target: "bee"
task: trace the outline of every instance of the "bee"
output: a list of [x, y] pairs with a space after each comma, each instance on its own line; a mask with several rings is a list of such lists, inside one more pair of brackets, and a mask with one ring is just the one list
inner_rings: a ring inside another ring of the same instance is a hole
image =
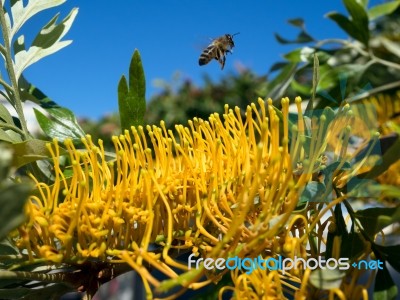
[[204, 50], [200, 56], [199, 61], [200, 66], [204, 65], [208, 63], [213, 59], [217, 59], [221, 66], [221, 71], [224, 67], [227, 53], [232, 53], [231, 49], [232, 50], [235, 45], [232, 37], [240, 33], [236, 33], [232, 35], [230, 34], [226, 34], [213, 40], [210, 45], [206, 48]]

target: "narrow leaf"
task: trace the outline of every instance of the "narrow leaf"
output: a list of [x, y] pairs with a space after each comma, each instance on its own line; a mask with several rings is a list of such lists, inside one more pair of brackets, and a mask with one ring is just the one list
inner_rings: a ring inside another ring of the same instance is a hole
[[328, 13], [326, 16], [338, 24], [340, 28], [341, 28], [350, 36], [366, 45], [368, 44], [368, 38], [365, 37], [363, 31], [359, 31], [361, 30], [351, 21], [345, 16], [341, 14], [336, 12], [331, 12], [333, 13]]
[[369, 35], [369, 27], [368, 29], [369, 21], [368, 16], [366, 11], [364, 7], [354, 0], [343, 0], [344, 4], [345, 4], [346, 8], [350, 14], [352, 22], [357, 30], [359, 36], [358, 40], [368, 47]]
[[313, 71], [312, 86], [312, 94], [310, 99], [307, 105], [306, 110], [306, 115], [310, 117], [312, 116], [312, 111], [314, 107], [314, 103], [316, 95], [317, 88], [319, 80], [319, 62], [318, 57], [316, 53], [314, 53]]
[[367, 13], [370, 20], [374, 20], [380, 17], [391, 14], [393, 12], [399, 7], [400, 3], [400, 1], [398, 0], [396, 1], [386, 2], [375, 6], [369, 9]]
[[138, 50], [135, 50], [131, 60], [129, 71], [129, 86], [128, 88], [126, 78], [122, 76], [118, 86], [118, 98], [121, 127], [122, 131], [126, 129], [130, 129], [131, 126], [138, 126], [144, 124], [144, 116], [146, 108], [145, 91], [145, 77], [140, 55]]

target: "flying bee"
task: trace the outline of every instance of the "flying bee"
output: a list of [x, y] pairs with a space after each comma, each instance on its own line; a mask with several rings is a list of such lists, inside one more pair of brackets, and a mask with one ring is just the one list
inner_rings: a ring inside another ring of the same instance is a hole
[[200, 66], [204, 65], [208, 63], [213, 59], [217, 59], [221, 66], [221, 71], [224, 67], [227, 53], [232, 53], [231, 49], [232, 50], [235, 45], [232, 37], [240, 33], [236, 33], [232, 35], [230, 34], [226, 34], [213, 40], [210, 45], [206, 48], [204, 50], [200, 56], [199, 61]]

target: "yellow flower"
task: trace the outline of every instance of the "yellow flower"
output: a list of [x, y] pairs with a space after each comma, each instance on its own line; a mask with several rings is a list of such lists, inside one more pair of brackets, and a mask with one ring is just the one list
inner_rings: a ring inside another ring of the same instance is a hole
[[[177, 284], [194, 289], [219, 280], [228, 270], [220, 272], [207, 270], [203, 267], [189, 270], [188, 265], [173, 259], [173, 251], [188, 251], [205, 258], [252, 257], [275, 257], [283, 252], [288, 257], [305, 257], [319, 253], [310, 253], [306, 248], [310, 235], [318, 235], [322, 241], [323, 232], [333, 220], [321, 221], [321, 216], [345, 198], [332, 192], [332, 184], [340, 181], [340, 168], [349, 161], [347, 146], [354, 118], [347, 105], [336, 114], [327, 109], [307, 122], [300, 109], [301, 99], [296, 98], [299, 115], [293, 123], [289, 118], [289, 99], [284, 98], [281, 110], [274, 108], [271, 101], [258, 100], [259, 107], [251, 103], [243, 116], [238, 108], [230, 109], [226, 106], [224, 115], [214, 114], [207, 120], [195, 119], [186, 127], [177, 124], [175, 133], [166, 130], [163, 121], [160, 126], [139, 127], [112, 139], [116, 153], [105, 153], [101, 139], [96, 146], [89, 136], [81, 140], [85, 149], [76, 149], [71, 139], [64, 142], [71, 165], [72, 176], [68, 176], [62, 171], [59, 142], [55, 141], [47, 145], [53, 159], [55, 181], [52, 186], [35, 180], [38, 192], [30, 198], [26, 208], [28, 220], [20, 229], [20, 237], [17, 241], [19, 248], [27, 250], [31, 261], [42, 259], [56, 263], [79, 264], [88, 261], [128, 264], [142, 276], [149, 298], [153, 295], [152, 286], [162, 293]], [[275, 297], [284, 297], [282, 292], [306, 296], [306, 291], [286, 282], [302, 282], [305, 270], [294, 270], [281, 277], [277, 271], [258, 271], [249, 276], [231, 272], [238, 298], [250, 287], [257, 296], [267, 293]], [[330, 152], [332, 161], [338, 162], [333, 169], [333, 178], [320, 198], [312, 198], [309, 208], [314, 214], [307, 214], [307, 210], [294, 212], [309, 182], [324, 182], [320, 177], [327, 165], [327, 156]], [[167, 275], [171, 279], [161, 282], [152, 276], [149, 265]], [[327, 206], [326, 199], [333, 193], [334, 198]], [[337, 132], [338, 123], [346, 130]], [[340, 135], [341, 143], [332, 143]], [[204, 282], [199, 281], [204, 274], [208, 277]], [[348, 173], [346, 180], [355, 174]]]

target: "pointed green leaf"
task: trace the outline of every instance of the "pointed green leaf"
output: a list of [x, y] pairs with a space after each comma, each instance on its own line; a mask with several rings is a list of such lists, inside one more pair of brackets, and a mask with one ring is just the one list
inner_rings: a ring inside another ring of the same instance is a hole
[[0, 214], [0, 240], [2, 240], [6, 237], [9, 232], [21, 224], [25, 219], [25, 215], [24, 208], [25, 202], [30, 192], [32, 187], [27, 183], [23, 183], [19, 184], [9, 184], [0, 188], [0, 208], [1, 206]]
[[[365, 24], [361, 25], [361, 22], [360, 24], [356, 24], [355, 22], [350, 20], [345, 16], [339, 13], [335, 12], [332, 12], [325, 15], [329, 18], [338, 24], [340, 28], [341, 28], [350, 36], [359, 41], [365, 45], [368, 45], [369, 35], [368, 27], [368, 23], [367, 22], [366, 27], [364, 27]], [[363, 28], [359, 28], [359, 27], [359, 26]]]
[[73, 140], [79, 140], [86, 135], [85, 133], [78, 123], [74, 114], [69, 110], [65, 108], [50, 108], [46, 110], [50, 115], [50, 117], [45, 116], [43, 113], [36, 109], [34, 109], [35, 115], [38, 122], [41, 128], [47, 136], [52, 138], [56, 138], [60, 141], [70, 138]]
[[67, 17], [62, 20], [60, 24], [55, 24], [58, 16], [56, 16], [46, 25], [42, 29], [33, 42], [31, 47], [27, 51], [20, 48], [20, 51], [15, 53], [15, 69], [16, 77], [18, 80], [22, 73], [27, 67], [48, 55], [52, 54], [65, 47], [73, 41], [60, 41], [70, 29], [75, 18], [78, 12], [78, 8], [74, 8]]
[[127, 86], [127, 82], [125, 76], [122, 76], [118, 86], [118, 98], [121, 127], [122, 131], [126, 129], [130, 129], [131, 126], [138, 126], [144, 124], [144, 116], [146, 108], [145, 91], [145, 77], [140, 55], [138, 50], [135, 50], [130, 64], [129, 73], [129, 87]]
[[383, 16], [388, 15], [395, 11], [400, 5], [400, 1], [398, 0], [396, 1], [386, 2], [375, 6], [369, 9], [368, 12], [367, 11], [370, 20], [373, 20]]
[[344, 4], [345, 4], [346, 8], [350, 14], [352, 23], [353, 23], [358, 32], [358, 36], [359, 36], [358, 40], [368, 47], [369, 35], [369, 21], [366, 9], [355, 0], [343, 0]]
[[[11, 41], [16, 32], [20, 29], [27, 20], [36, 14], [43, 10], [58, 6], [65, 2], [67, 0], [29, 0], [25, 7], [23, 5], [24, 0], [12, 0], [11, 3], [11, 11], [12, 15], [13, 23], [12, 29], [10, 35], [10, 41]], [[8, 17], [9, 20], [9, 16]]]
[[292, 62], [301, 62], [302, 60], [301, 56], [303, 48], [299, 48], [285, 54], [283, 57], [288, 60]]

